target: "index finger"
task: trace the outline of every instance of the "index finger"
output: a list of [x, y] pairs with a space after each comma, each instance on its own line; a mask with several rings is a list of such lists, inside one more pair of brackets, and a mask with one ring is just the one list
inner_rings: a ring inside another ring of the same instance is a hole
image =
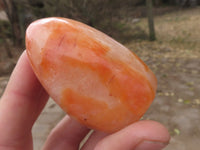
[[0, 145], [7, 145], [14, 144], [19, 144], [19, 141], [23, 141], [22, 138], [26, 139], [27, 135], [31, 135], [31, 129], [33, 124], [42, 110], [48, 99], [48, 95], [43, 88], [33, 72], [25, 51], [21, 56], [11, 76], [6, 89], [1, 99], [0, 104], [0, 134], [1, 132], [0, 141]]

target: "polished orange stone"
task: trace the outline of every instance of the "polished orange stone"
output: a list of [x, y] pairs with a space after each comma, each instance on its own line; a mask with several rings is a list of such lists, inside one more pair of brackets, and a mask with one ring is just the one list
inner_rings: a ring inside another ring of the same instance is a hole
[[34, 22], [27, 28], [26, 35], [26, 45], [27, 51], [31, 64], [36, 75], [48, 93], [64, 111], [72, 117], [88, 127], [97, 130], [103, 131], [109, 133], [117, 131], [134, 122], [139, 120], [146, 111], [152, 102], [155, 96], [157, 83], [156, 78], [150, 69], [146, 66], [144, 62], [133, 53], [125, 47], [108, 36], [101, 32], [82, 23], [72, 20], [64, 18], [57, 18], [53, 17], [38, 20]]

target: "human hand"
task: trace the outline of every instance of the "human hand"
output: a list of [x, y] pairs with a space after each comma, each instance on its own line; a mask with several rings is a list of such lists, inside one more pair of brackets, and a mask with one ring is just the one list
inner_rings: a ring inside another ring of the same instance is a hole
[[[32, 135], [31, 130], [34, 123], [44, 107], [49, 97], [37, 79], [32, 70], [25, 51], [20, 58], [11, 76], [5, 91], [0, 101], [0, 150], [32, 150], [33, 146]], [[164, 126], [157, 122], [153, 121], [139, 121], [117, 132], [112, 134], [108, 134], [98, 131], [94, 131], [84, 145], [83, 144], [82, 150], [160, 150], [166, 146], [169, 142], [170, 136], [167, 130]], [[66, 115], [51, 132], [48, 137], [44, 145], [43, 150], [77, 150], [81, 141], [86, 135], [90, 130], [84, 126], [80, 124], [71, 118]]]

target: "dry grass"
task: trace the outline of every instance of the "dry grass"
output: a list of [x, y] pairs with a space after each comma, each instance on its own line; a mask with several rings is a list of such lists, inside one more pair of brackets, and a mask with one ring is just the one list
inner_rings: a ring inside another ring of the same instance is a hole
[[158, 17], [155, 19], [157, 36], [158, 41], [169, 43], [171, 45], [182, 49], [199, 50], [200, 44], [200, 9], [196, 7], [196, 9], [187, 10], [183, 11], [179, 11], [171, 14], [165, 15], [161, 17]]
[[[199, 8], [200, 7], [186, 10], [181, 10], [155, 17], [155, 28], [156, 32], [157, 40], [153, 42], [148, 41], [145, 36], [140, 38], [140, 40], [136, 40], [134, 39], [125, 45], [132, 50], [146, 62], [148, 63], [152, 56], [157, 58], [162, 57], [175, 58], [179, 57], [195, 58], [199, 58], [200, 56], [200, 10]], [[140, 29], [144, 34], [148, 35], [148, 28], [147, 19], [143, 17], [139, 22], [135, 23], [129, 22], [128, 24], [134, 29]]]
[[[170, 13], [160, 16], [155, 17], [155, 27], [157, 38], [157, 42], [159, 43], [163, 43], [167, 44], [171, 47], [181, 49], [199, 51], [200, 43], [200, 9], [199, 7], [197, 8], [185, 10], [181, 10], [171, 13]], [[142, 19], [141, 20], [141, 21], [134, 25], [139, 27], [148, 34], [148, 29], [147, 22], [146, 18]]]

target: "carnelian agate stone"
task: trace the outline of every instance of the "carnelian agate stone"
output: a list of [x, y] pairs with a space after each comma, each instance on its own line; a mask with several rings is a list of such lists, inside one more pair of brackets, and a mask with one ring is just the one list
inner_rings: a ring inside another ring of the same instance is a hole
[[82, 23], [73, 20], [62, 18], [46, 18], [34, 22], [27, 28], [26, 35], [26, 47], [29, 58], [34, 71], [41, 83], [49, 94], [61, 107], [65, 111], [72, 117], [88, 127], [97, 130], [103, 131], [109, 133], [117, 131], [134, 122], [140, 119], [152, 102], [155, 96], [156, 86], [156, 78], [152, 72], [138, 57], [125, 47], [103, 33]]

